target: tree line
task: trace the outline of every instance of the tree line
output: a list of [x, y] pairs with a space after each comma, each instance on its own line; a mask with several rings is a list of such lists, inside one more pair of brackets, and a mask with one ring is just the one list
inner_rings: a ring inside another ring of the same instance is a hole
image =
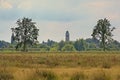
[[[56, 42], [52, 40], [48, 39], [45, 43], [44, 41], [41, 43], [33, 44], [35, 45], [31, 46], [30, 45], [27, 47], [28, 51], [39, 51], [44, 52], [48, 51], [52, 52], [65, 51], [102, 51], [103, 49], [101, 43], [100, 44], [99, 40], [93, 38], [90, 38], [86, 39], [78, 39], [75, 41], [71, 41], [67, 42], [62, 40], [60, 42]], [[118, 41], [114, 40], [114, 41], [106, 45], [107, 46], [106, 50], [120, 50], [120, 43]], [[12, 44], [9, 43], [4, 41], [0, 41], [0, 48], [3, 49], [8, 49], [6, 48], [10, 49], [14, 49], [16, 45], [16, 43]], [[18, 51], [22, 50], [22, 48], [19, 48]]]
[[13, 39], [14, 41], [14, 47], [17, 49], [15, 50], [20, 49], [23, 51], [27, 52], [28, 50], [28, 48], [40, 48], [41, 51], [85, 51], [90, 49], [101, 50], [106, 51], [104, 50], [115, 49], [119, 49], [120, 45], [120, 43], [117, 41], [112, 39], [113, 35], [112, 32], [115, 28], [116, 27], [111, 27], [110, 21], [107, 19], [106, 18], [98, 20], [96, 25], [93, 28], [93, 32], [91, 34], [92, 38], [90, 39], [85, 39], [87, 40], [81, 39], [77, 39], [76, 41], [72, 41], [64, 42], [66, 41], [55, 42], [51, 40], [47, 39], [49, 40], [46, 42], [44, 42], [40, 44], [39, 43], [37, 39], [39, 35], [39, 33], [38, 35], [39, 30], [36, 26], [35, 24], [37, 24], [31, 20], [33, 19], [26, 18], [22, 18], [24, 19], [18, 19], [16, 23], [17, 25], [17, 27], [13, 28], [11, 28], [12, 32], [14, 35]]

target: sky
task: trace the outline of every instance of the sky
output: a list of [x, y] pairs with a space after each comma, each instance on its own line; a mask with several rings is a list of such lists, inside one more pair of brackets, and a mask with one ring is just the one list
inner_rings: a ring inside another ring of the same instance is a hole
[[116, 27], [116, 28], [113, 32], [113, 38], [118, 41], [120, 42], [120, 34], [119, 36], [120, 30], [120, 0], [0, 0], [0, 40], [4, 40], [10, 42], [11, 35], [12, 33], [11, 28], [13, 27], [17, 27], [16, 22], [18, 19], [22, 19], [24, 17], [30, 18], [34, 21], [32, 22], [36, 22], [36, 25], [39, 29], [39, 34], [38, 41], [42, 42], [43, 41], [47, 41], [48, 39], [53, 40], [58, 42], [62, 40], [65, 40], [65, 32], [68, 30], [70, 34], [70, 40], [75, 41], [73, 40], [84, 38], [82, 39], [90, 38], [94, 27], [97, 23], [98, 20], [101, 19], [107, 18], [110, 22], [111, 23], [111, 27]]

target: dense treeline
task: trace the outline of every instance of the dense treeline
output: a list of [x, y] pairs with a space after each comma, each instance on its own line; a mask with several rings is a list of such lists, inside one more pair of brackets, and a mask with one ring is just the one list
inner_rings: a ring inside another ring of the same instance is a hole
[[[40, 43], [38, 43], [32, 46], [29, 46], [30, 49], [33, 50], [31, 49], [38, 51], [44, 51], [42, 52], [47, 51], [85, 51], [94, 50], [99, 51], [97, 50], [102, 50], [102, 47], [100, 43], [97, 39], [89, 38], [87, 39], [78, 39], [75, 41], [71, 41], [67, 42], [63, 41], [63, 40], [59, 42], [54, 42], [56, 41], [50, 40], [48, 38], [47, 42], [42, 41], [44, 42]], [[112, 43], [108, 44], [107, 45], [106, 51], [107, 50], [119, 50], [120, 48], [120, 43], [118, 41], [114, 40]], [[11, 44], [7, 42], [3, 41], [0, 41], [0, 48], [8, 48], [12, 49], [14, 48], [16, 44]]]
[[[34, 47], [40, 48], [40, 51], [82, 51], [97, 50], [102, 50], [102, 47], [100, 42], [96, 39], [93, 39], [89, 38], [87, 39], [77, 39], [76, 41], [72, 41], [66, 42], [62, 40], [63, 41], [57, 42], [47, 39], [49, 40], [47, 42], [43, 42], [40, 44]], [[112, 43], [108, 44], [107, 45], [106, 50], [119, 50], [120, 48], [120, 43], [118, 41], [114, 40]]]
[[0, 40], [0, 48], [4, 48], [9, 47], [10, 43], [7, 42], [2, 40], [1, 42]]

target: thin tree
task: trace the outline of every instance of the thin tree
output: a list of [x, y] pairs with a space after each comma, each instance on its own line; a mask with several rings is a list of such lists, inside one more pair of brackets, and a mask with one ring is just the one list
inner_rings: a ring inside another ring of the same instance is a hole
[[16, 23], [17, 23], [17, 27], [13, 28], [11, 28], [14, 35], [14, 41], [15, 41], [17, 45], [16, 44], [16, 49], [21, 48], [23, 48], [23, 52], [24, 50], [26, 53], [27, 49], [27, 45], [32, 45], [37, 42], [38, 33], [39, 29], [36, 29], [38, 28], [34, 25], [37, 23], [31, 21], [33, 20], [28, 18], [23, 18], [22, 20], [18, 19]]
[[110, 43], [113, 39], [112, 38], [113, 35], [112, 32], [115, 28], [116, 27], [111, 28], [110, 26], [111, 26], [110, 22], [105, 18], [103, 19], [98, 20], [97, 25], [94, 27], [92, 35], [94, 39], [95, 37], [97, 39], [101, 42], [104, 52], [106, 48], [106, 44]]

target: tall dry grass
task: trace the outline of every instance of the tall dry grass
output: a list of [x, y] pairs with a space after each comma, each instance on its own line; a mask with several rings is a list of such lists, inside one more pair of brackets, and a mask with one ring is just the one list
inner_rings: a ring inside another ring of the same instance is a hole
[[90, 53], [86, 52], [88, 53], [84, 53], [80, 52], [82, 53], [56, 53], [57, 54], [51, 53], [22, 53], [16, 54], [18, 53], [10, 54], [0, 54], [0, 66], [2, 67], [6, 66], [17, 67], [24, 67], [22, 68], [29, 67], [29, 68], [36, 67], [57, 67], [61, 66], [68, 67], [95, 67], [110, 68], [114, 66], [120, 66], [120, 54], [114, 52], [109, 54], [107, 51], [106, 53], [104, 52], [99, 53], [97, 52]]
[[115, 52], [111, 53], [112, 52], [108, 53], [102, 52], [101, 53], [97, 52], [85, 52], [80, 53], [62, 53], [64, 54], [58, 53], [19, 53], [0, 54], [0, 80], [120, 80], [120, 54], [117, 52], [116, 54]]

